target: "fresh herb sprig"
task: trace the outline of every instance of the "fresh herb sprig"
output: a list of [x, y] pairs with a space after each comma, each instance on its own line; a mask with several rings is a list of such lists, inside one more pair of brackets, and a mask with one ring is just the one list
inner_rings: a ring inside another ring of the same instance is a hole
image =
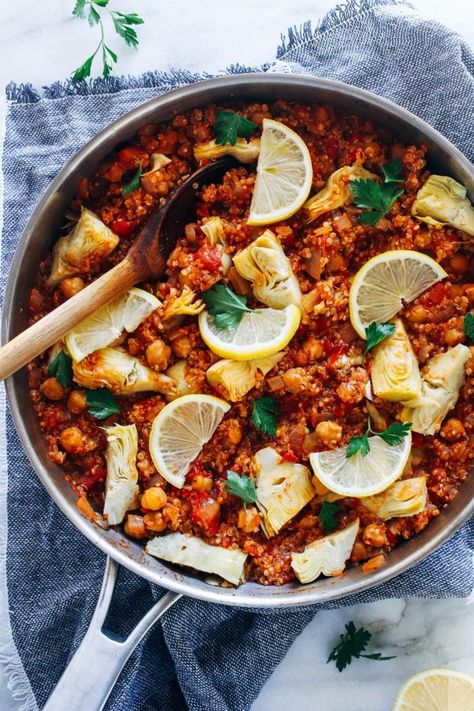
[[244, 313], [253, 311], [246, 305], [246, 297], [237, 294], [226, 285], [218, 284], [202, 294], [202, 298], [206, 305], [207, 309], [213, 318], [216, 326], [221, 329], [229, 328], [234, 329], [237, 327]]
[[276, 435], [277, 420], [278, 414], [278, 405], [276, 400], [272, 395], [267, 395], [253, 400], [252, 419], [255, 429], [259, 430], [269, 435], [274, 436]]
[[61, 385], [66, 388], [72, 384], [73, 373], [72, 366], [72, 359], [62, 348], [48, 366], [48, 373], [50, 376], [54, 376]]
[[383, 165], [382, 170], [384, 174], [384, 181], [380, 183], [372, 179], [358, 179], [352, 180], [350, 184], [352, 192], [354, 196], [354, 204], [359, 207], [364, 208], [368, 208], [369, 211], [361, 214], [358, 219], [361, 223], [375, 226], [380, 219], [389, 212], [394, 202], [404, 191], [400, 185], [404, 180], [401, 174], [402, 165], [399, 161], [393, 160]]
[[324, 533], [329, 533], [336, 529], [337, 523], [336, 515], [338, 512], [340, 507], [336, 502], [332, 502], [324, 501], [322, 505], [318, 515], [320, 520], [322, 529]]
[[345, 625], [346, 632], [340, 635], [340, 641], [331, 652], [326, 662], [335, 661], [337, 669], [341, 672], [350, 664], [353, 658], [357, 659], [362, 658], [378, 661], [386, 661], [395, 658], [394, 656], [384, 656], [380, 653], [364, 654], [368, 644], [372, 637], [371, 633], [363, 627], [357, 629], [353, 621], [351, 621]]
[[243, 502], [244, 510], [248, 503], [256, 503], [257, 499], [257, 496], [254, 482], [252, 478], [244, 474], [240, 475], [231, 470], [227, 470], [226, 492], [230, 494], [239, 497]]
[[91, 56], [86, 59], [84, 63], [73, 72], [72, 79], [75, 83], [90, 76], [94, 60], [97, 55], [102, 57], [102, 74], [105, 78], [110, 75], [118, 61], [117, 55], [105, 42], [105, 34], [103, 20], [100, 10], [105, 8], [112, 20], [115, 31], [129, 47], [137, 47], [139, 40], [134, 26], [143, 24], [144, 20], [135, 13], [124, 13], [108, 9], [109, 0], [76, 0], [72, 14], [81, 19], [87, 19], [90, 27], [97, 25], [100, 30], [100, 38], [97, 47]]
[[216, 113], [215, 129], [216, 137], [216, 143], [221, 145], [228, 144], [235, 145], [238, 137], [249, 138], [257, 127], [257, 124], [245, 118], [234, 112], [226, 110], [218, 109]]
[[88, 412], [97, 419], [101, 420], [106, 418], [113, 414], [119, 414], [120, 410], [114, 397], [110, 391], [104, 388], [93, 390], [86, 390], [86, 400]]
[[464, 332], [469, 339], [474, 342], [474, 315], [470, 312], [465, 315], [463, 324]]
[[382, 341], [387, 337], [395, 332], [396, 328], [395, 324], [388, 322], [378, 324], [375, 322], [371, 322], [365, 330], [367, 343], [366, 344], [365, 353], [366, 353]]
[[369, 417], [367, 430], [364, 435], [351, 438], [348, 444], [346, 454], [346, 458], [350, 458], [359, 452], [365, 457], [370, 451], [370, 440], [369, 435], [375, 435], [383, 439], [390, 447], [401, 443], [403, 437], [407, 436], [412, 425], [412, 422], [402, 423], [394, 423], [385, 430], [381, 432], [374, 431], [371, 427]]
[[143, 170], [141, 161], [139, 161], [137, 170], [132, 177], [122, 188], [122, 196], [126, 196], [132, 193], [140, 187], [140, 180]]

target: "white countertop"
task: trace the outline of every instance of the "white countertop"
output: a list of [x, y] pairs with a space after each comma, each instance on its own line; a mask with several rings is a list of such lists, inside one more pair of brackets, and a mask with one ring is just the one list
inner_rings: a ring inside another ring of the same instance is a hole
[[[411, 674], [431, 667], [447, 667], [474, 674], [474, 606], [467, 601], [415, 601], [391, 600], [318, 614], [297, 640], [265, 686], [252, 711], [286, 711], [293, 703], [301, 711], [389, 711], [397, 688]], [[229, 0], [174, 0], [171, 4], [153, 0], [116, 0], [111, 3], [114, 9], [138, 12], [146, 21], [139, 29], [140, 46], [137, 52], [123, 46], [118, 37], [109, 43], [119, 55], [119, 72], [126, 74], [137, 74], [150, 69], [186, 68], [196, 71], [215, 72], [237, 62], [248, 66], [259, 65], [274, 58], [280, 36], [287, 28], [310, 19], [314, 22], [336, 3], [328, 0], [241, 0], [237, 3]], [[67, 77], [85, 58], [95, 41], [94, 33], [70, 14], [75, 0], [41, 3], [36, 0], [18, 0], [2, 6], [0, 81], [30, 82], [39, 86]], [[356, 661], [341, 674], [325, 660], [347, 621], [352, 620], [358, 625], [365, 625], [373, 634], [371, 649], [397, 658], [386, 662]], [[410, 0], [418, 10], [458, 31], [474, 46], [474, 4], [465, 0]], [[12, 701], [0, 668], [0, 711], [16, 711], [20, 706]]]

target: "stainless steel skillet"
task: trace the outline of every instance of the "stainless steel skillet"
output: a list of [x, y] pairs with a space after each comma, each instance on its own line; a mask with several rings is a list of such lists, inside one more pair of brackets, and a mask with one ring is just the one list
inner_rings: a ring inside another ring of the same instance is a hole
[[[319, 603], [352, 594], [375, 586], [397, 575], [421, 560], [449, 537], [474, 511], [473, 487], [466, 483], [455, 500], [421, 534], [396, 548], [388, 557], [387, 564], [369, 576], [357, 568], [350, 569], [343, 577], [316, 581], [308, 585], [291, 584], [280, 587], [263, 587], [249, 582], [235, 590], [210, 586], [203, 579], [145, 555], [141, 546], [126, 538], [120, 531], [100, 529], [83, 517], [75, 505], [75, 496], [63, 478], [62, 470], [50, 461], [30, 400], [26, 374], [23, 370], [8, 380], [6, 386], [12, 414], [26, 453], [43, 484], [62, 510], [83, 534], [110, 557], [97, 610], [88, 633], [47, 705], [47, 709], [100, 709], [129, 654], [156, 619], [183, 594], [211, 602], [253, 608], [283, 607]], [[270, 101], [280, 98], [308, 103], [327, 103], [347, 112], [361, 115], [389, 127], [402, 141], [427, 143], [430, 168], [453, 176], [468, 188], [470, 195], [474, 199], [474, 168], [456, 148], [431, 127], [405, 110], [368, 92], [334, 81], [308, 77], [259, 73], [224, 77], [188, 86], [148, 102], [123, 117], [104, 130], [78, 153], [59, 174], [40, 201], [25, 229], [15, 255], [6, 291], [2, 329], [3, 343], [25, 328], [27, 317], [27, 296], [40, 258], [54, 241], [63, 222], [63, 215], [80, 179], [92, 172], [97, 163], [117, 144], [133, 135], [139, 127], [147, 123], [163, 121], [182, 111], [211, 102], [240, 98], [261, 101]], [[149, 612], [126, 642], [111, 639], [100, 631], [113, 590], [116, 563], [121, 564], [145, 578], [171, 591]], [[82, 660], [86, 660], [90, 683], [88, 689], [83, 689]], [[96, 670], [95, 679], [90, 677], [91, 670]]]

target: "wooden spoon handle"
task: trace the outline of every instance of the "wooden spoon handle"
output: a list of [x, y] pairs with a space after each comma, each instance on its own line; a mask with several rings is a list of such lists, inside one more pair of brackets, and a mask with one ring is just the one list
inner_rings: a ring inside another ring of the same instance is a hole
[[38, 321], [0, 348], [0, 381], [11, 375], [59, 340], [83, 319], [99, 308], [143, 279], [132, 262], [125, 258], [124, 260], [54, 310]]

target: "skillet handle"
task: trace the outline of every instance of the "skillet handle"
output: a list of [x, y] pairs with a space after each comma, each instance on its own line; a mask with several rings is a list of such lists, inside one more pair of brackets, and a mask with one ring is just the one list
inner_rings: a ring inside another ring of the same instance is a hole
[[102, 711], [119, 675], [130, 655], [156, 621], [182, 596], [178, 593], [168, 592], [147, 612], [126, 639], [121, 639], [103, 627], [113, 593], [117, 576], [118, 566], [112, 559], [108, 558], [97, 604], [88, 629], [80, 645], [74, 654], [42, 711]]

